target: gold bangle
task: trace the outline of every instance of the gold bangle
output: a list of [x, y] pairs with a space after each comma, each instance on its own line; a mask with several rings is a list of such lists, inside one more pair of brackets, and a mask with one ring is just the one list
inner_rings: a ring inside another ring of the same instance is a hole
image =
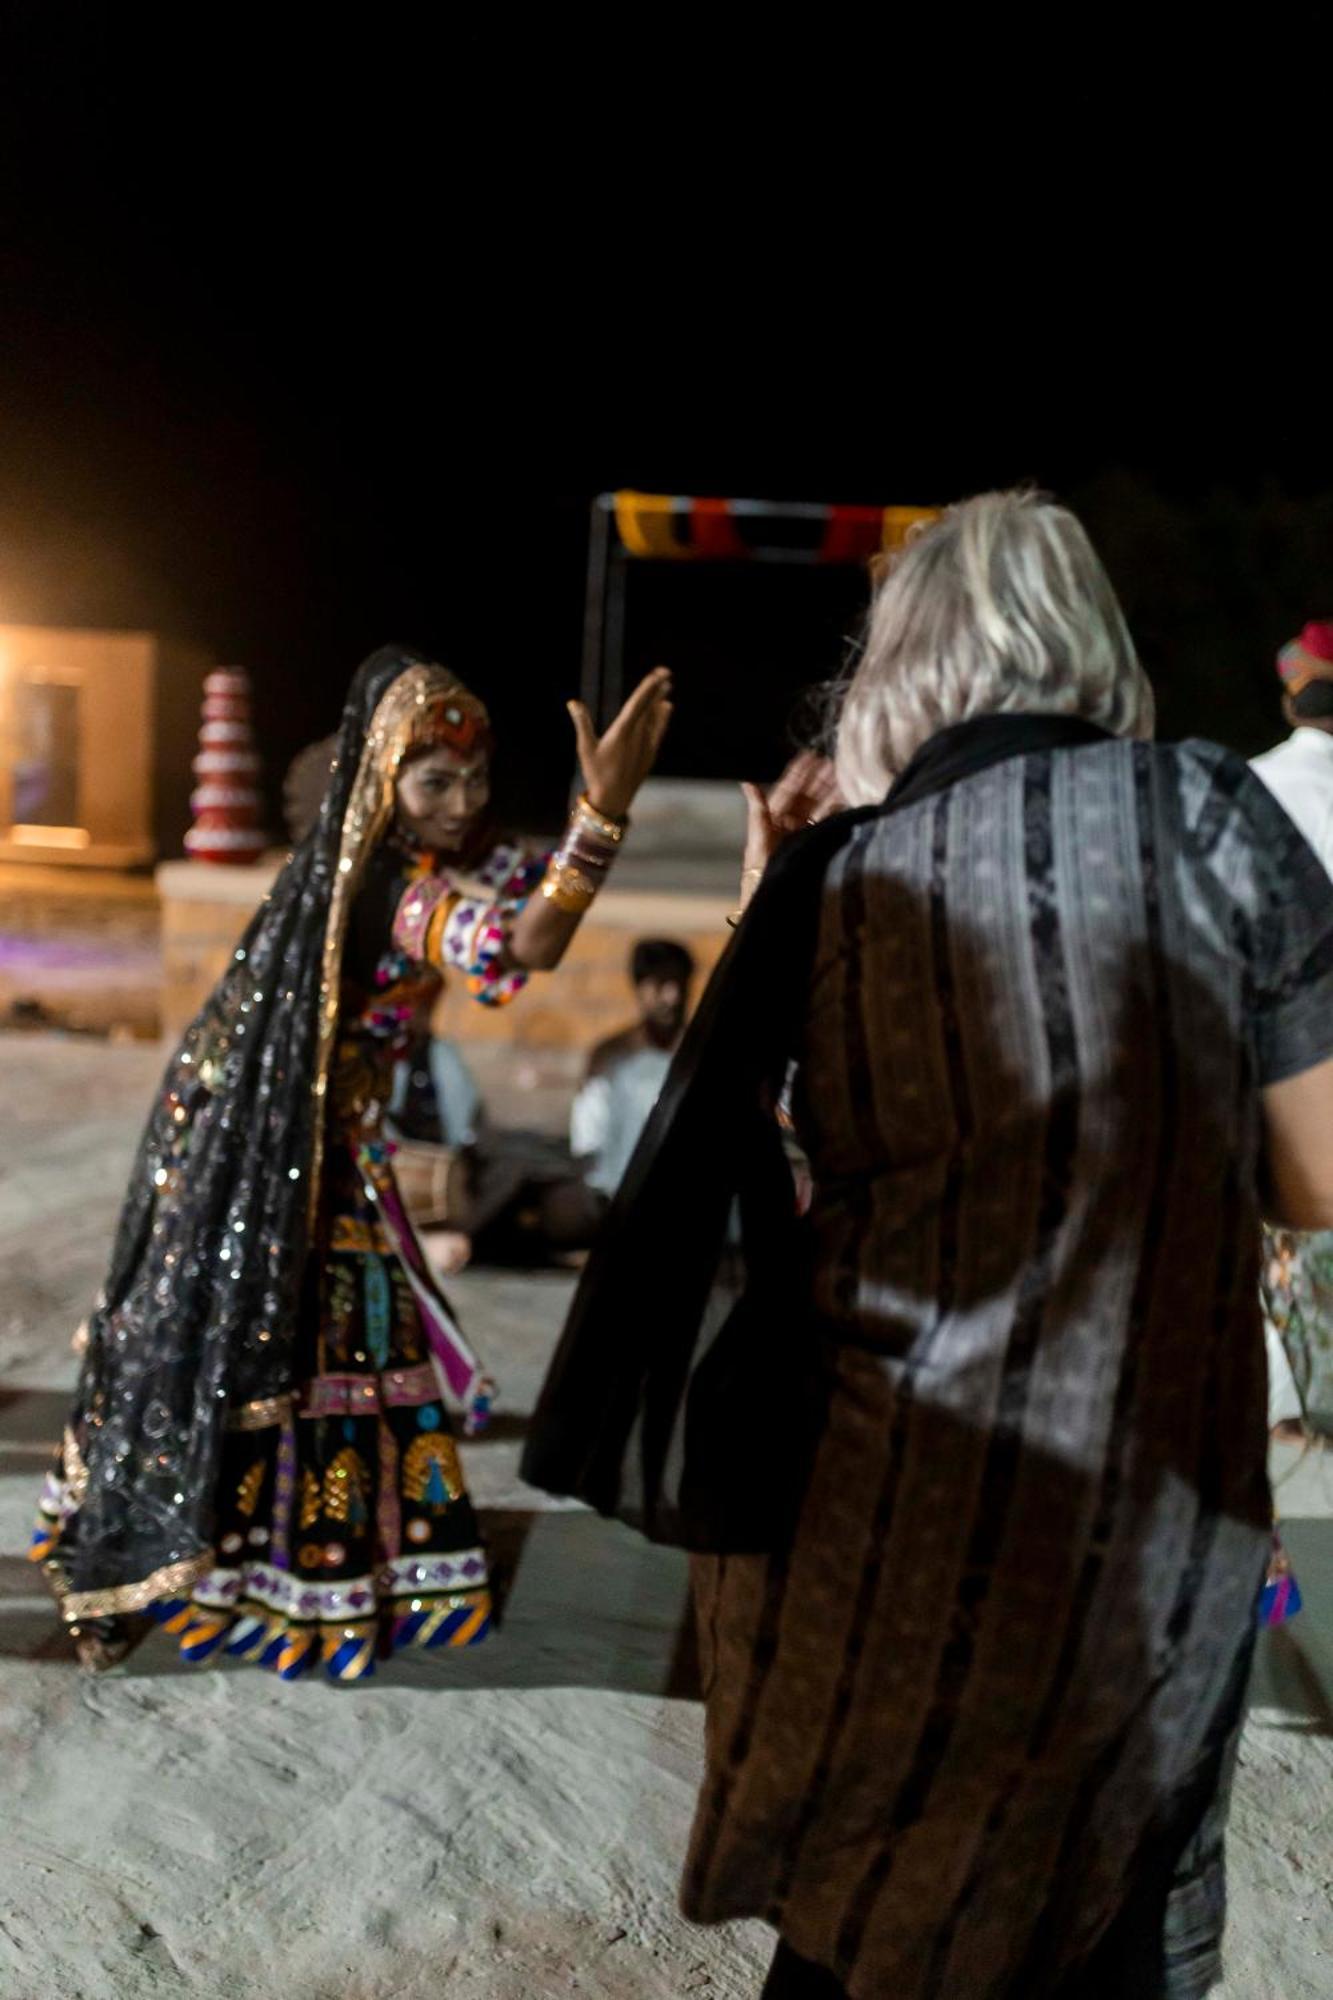
[[560, 860], [552, 860], [541, 885], [541, 892], [544, 898], [566, 913], [583, 914], [595, 899], [599, 885], [592, 882], [579, 870]]
[[592, 904], [593, 898], [588, 895], [570, 891], [558, 881], [548, 880], [542, 884], [542, 896], [555, 907], [565, 913], [582, 916]]
[[606, 839], [617, 845], [622, 841], [629, 824], [628, 817], [614, 818], [600, 811], [585, 793], [579, 796], [576, 812], [584, 815], [592, 827]]

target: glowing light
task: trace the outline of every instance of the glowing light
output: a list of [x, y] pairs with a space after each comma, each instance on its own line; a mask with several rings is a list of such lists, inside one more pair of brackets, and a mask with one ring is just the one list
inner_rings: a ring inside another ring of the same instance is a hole
[[91, 845], [91, 836], [88, 830], [81, 828], [38, 825], [15, 824], [10, 827], [8, 837], [16, 844], [64, 848], [72, 850], [84, 849]]

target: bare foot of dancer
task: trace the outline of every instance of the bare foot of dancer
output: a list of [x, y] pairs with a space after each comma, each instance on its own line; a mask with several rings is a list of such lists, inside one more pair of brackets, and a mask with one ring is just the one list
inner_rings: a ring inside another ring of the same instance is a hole
[[118, 1616], [80, 1620], [69, 1627], [82, 1668], [89, 1673], [105, 1672], [122, 1662], [139, 1642], [148, 1628], [148, 1620]]

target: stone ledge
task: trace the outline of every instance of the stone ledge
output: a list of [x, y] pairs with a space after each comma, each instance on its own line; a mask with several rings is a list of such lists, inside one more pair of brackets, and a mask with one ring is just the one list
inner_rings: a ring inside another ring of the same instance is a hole
[[275, 880], [287, 857], [285, 851], [271, 851], [258, 861], [247, 865], [210, 863], [184, 858], [160, 863], [155, 871], [155, 881], [164, 906], [171, 902], [223, 904], [244, 908], [248, 913], [254, 909]]

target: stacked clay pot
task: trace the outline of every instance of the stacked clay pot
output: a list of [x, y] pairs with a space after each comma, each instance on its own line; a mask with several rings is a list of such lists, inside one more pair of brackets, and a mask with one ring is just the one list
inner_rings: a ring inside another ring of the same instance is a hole
[[259, 759], [254, 747], [249, 674], [234, 668], [211, 672], [205, 679], [200, 747], [192, 768], [199, 783], [190, 800], [194, 821], [184, 840], [191, 858], [210, 863], [244, 864], [257, 862], [268, 844], [261, 823], [262, 798], [258, 789]]

